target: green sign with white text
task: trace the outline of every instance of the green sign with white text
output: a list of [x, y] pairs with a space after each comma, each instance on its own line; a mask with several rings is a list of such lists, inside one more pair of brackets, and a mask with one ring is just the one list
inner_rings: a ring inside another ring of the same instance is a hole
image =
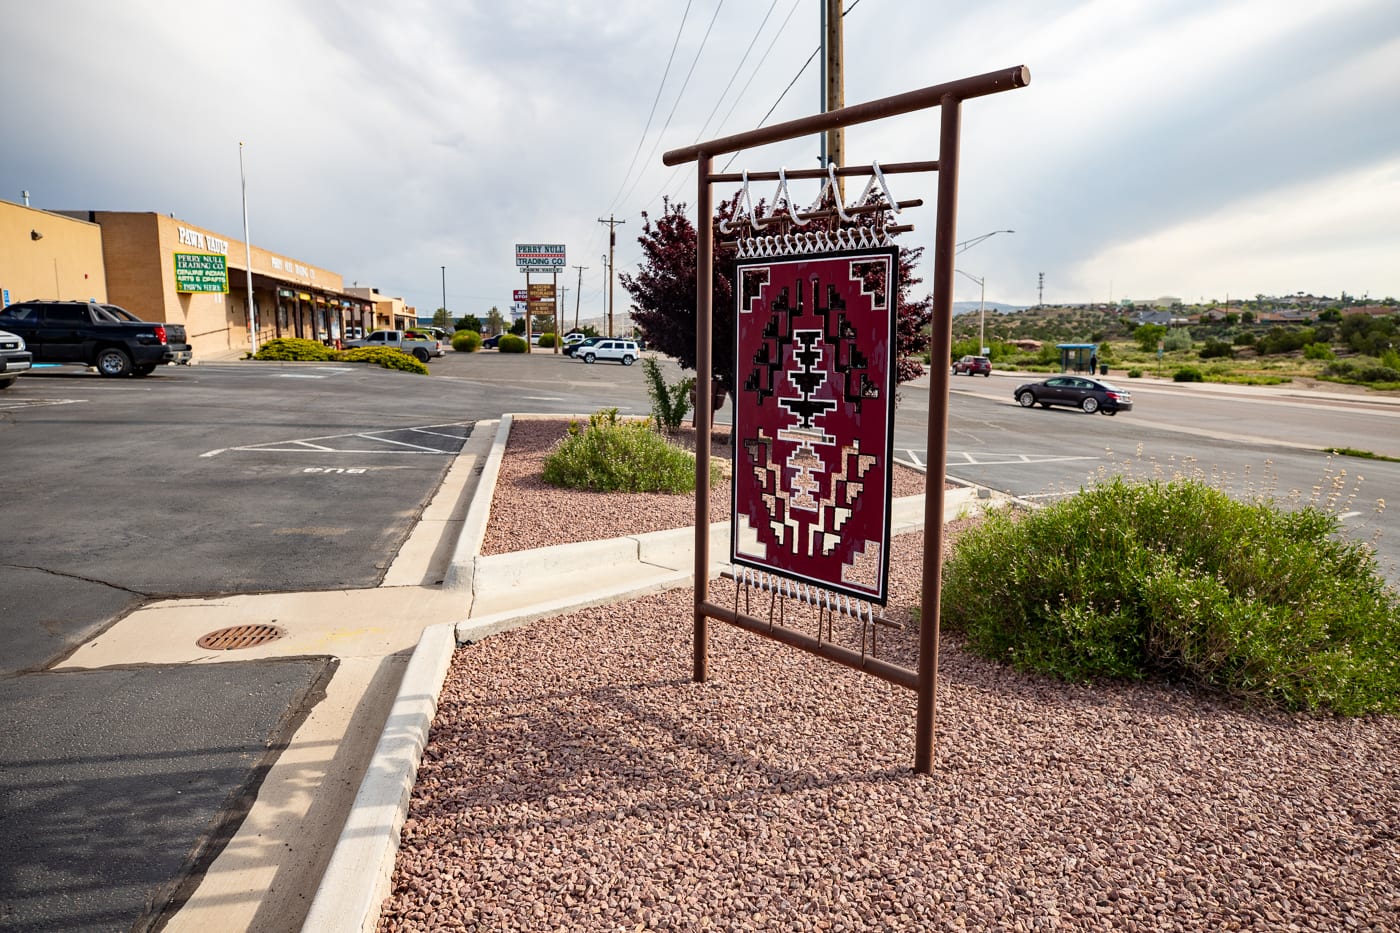
[[188, 293], [225, 293], [229, 292], [226, 257], [218, 254], [192, 253], [174, 253], [174, 268], [177, 292]]

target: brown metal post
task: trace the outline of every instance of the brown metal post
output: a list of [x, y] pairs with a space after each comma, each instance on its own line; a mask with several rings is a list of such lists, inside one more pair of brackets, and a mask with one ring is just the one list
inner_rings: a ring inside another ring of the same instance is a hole
[[961, 102], [951, 95], [943, 97], [940, 108], [941, 119], [937, 211], [934, 252], [933, 309], [930, 355], [932, 371], [926, 446], [928, 456], [924, 526], [924, 541], [918, 664], [919, 681], [916, 720], [915, 772], [924, 774], [932, 773], [935, 752], [936, 708], [940, 627], [941, 576], [944, 538], [944, 484], [947, 466], [946, 445], [950, 372], [952, 308], [954, 282], [960, 113]]
[[[843, 43], [843, 0], [825, 0], [826, 4], [826, 58], [824, 98], [825, 103], [823, 113], [844, 109]], [[838, 168], [844, 166], [844, 128], [837, 126], [826, 131], [826, 151], [828, 164], [835, 164]], [[845, 196], [844, 177], [838, 176], [838, 196], [844, 204]]]
[[694, 604], [694, 647], [693, 678], [694, 682], [706, 682], [708, 666], [708, 617], [703, 608], [708, 601], [710, 469], [712, 410], [713, 219], [711, 171], [713, 158], [702, 150], [696, 158], [698, 183], [696, 205], [697, 248], [696, 289], [696, 390], [695, 394], [696, 464]]

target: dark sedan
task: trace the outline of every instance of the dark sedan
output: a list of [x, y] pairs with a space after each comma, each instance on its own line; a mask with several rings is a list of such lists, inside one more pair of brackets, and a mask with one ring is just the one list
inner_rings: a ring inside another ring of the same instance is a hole
[[1056, 405], [1076, 407], [1087, 413], [1101, 412], [1106, 415], [1113, 415], [1120, 411], [1132, 410], [1132, 398], [1128, 391], [1105, 381], [1070, 375], [1061, 375], [1038, 382], [1020, 385], [1014, 392], [1014, 397], [1023, 408], [1031, 408], [1038, 404], [1046, 408]]

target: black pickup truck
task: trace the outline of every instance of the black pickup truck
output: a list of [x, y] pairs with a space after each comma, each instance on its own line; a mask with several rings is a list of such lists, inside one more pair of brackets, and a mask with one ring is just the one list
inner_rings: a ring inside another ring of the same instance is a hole
[[143, 321], [118, 306], [92, 302], [70, 301], [25, 301], [0, 309], [0, 328], [23, 337], [36, 364], [80, 364], [95, 367], [102, 376], [146, 376], [164, 363], [189, 363], [192, 354], [183, 325]]

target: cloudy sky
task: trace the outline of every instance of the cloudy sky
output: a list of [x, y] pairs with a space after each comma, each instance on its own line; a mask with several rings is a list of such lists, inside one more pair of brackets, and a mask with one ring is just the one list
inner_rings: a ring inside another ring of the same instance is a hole
[[[820, 108], [819, 68], [820, 0], [543, 0], [369, 3], [352, 0], [52, 1], [6, 4], [0, 198], [17, 202], [26, 188], [36, 208], [158, 211], [242, 239], [238, 142], [243, 142], [253, 243], [313, 263], [429, 310], [441, 304], [442, 276], [454, 315], [506, 305], [524, 277], [513, 268], [516, 242], [562, 242], [582, 272], [583, 317], [602, 310], [608, 215], [620, 218], [617, 269], [635, 269], [642, 210], [658, 211], [665, 194], [694, 202], [694, 172], [661, 166], [664, 150], [814, 113]], [[1030, 87], [964, 104], [959, 240], [1007, 228], [959, 257], [959, 268], [986, 279], [987, 301], [1033, 304], [1042, 272], [1046, 303], [1175, 295], [1191, 301], [1298, 292], [1400, 297], [1400, 10], [1395, 0], [982, 0], [845, 0], [845, 102], [852, 104], [1009, 66], [1029, 66]], [[847, 130], [847, 163], [936, 158], [936, 110]], [[815, 167], [816, 138], [739, 154], [731, 170]], [[892, 177], [896, 197], [926, 199], [903, 243], [932, 244], [933, 176]], [[977, 300], [978, 285], [958, 275], [957, 299]], [[573, 307], [580, 273], [569, 268], [565, 308]], [[817, 193], [812, 182], [793, 186], [801, 204]]]

